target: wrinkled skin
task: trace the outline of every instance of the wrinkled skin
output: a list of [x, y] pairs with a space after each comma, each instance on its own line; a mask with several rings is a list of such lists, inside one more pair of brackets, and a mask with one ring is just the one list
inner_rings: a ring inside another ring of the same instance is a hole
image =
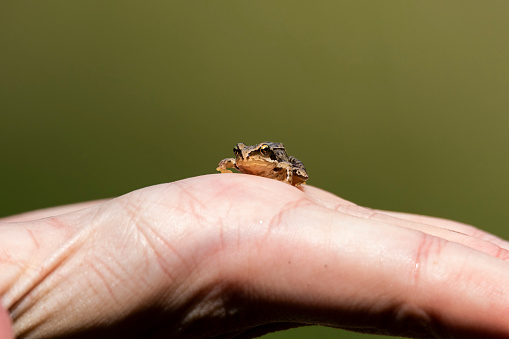
[[275, 330], [309, 324], [319, 324], [365, 332], [428, 338], [509, 338], [509, 272], [507, 242], [471, 226], [435, 218], [374, 210], [358, 206], [315, 187], [303, 186], [299, 189], [274, 180], [241, 174], [215, 174], [144, 188], [114, 199], [37, 211], [0, 220], [0, 290], [2, 306], [9, 310], [18, 338], [205, 338], [250, 338]]

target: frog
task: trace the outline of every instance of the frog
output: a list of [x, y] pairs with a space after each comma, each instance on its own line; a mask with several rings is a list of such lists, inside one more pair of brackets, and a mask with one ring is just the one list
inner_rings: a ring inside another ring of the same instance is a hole
[[305, 183], [309, 177], [304, 164], [299, 160], [292, 156], [288, 155], [284, 146], [282, 143], [267, 142], [263, 142], [258, 144], [250, 146], [241, 143], [237, 143], [233, 150], [236, 158], [227, 158], [220, 161], [216, 170], [222, 173], [233, 173], [227, 168], [234, 168], [245, 174], [250, 174], [278, 180], [297, 187]]

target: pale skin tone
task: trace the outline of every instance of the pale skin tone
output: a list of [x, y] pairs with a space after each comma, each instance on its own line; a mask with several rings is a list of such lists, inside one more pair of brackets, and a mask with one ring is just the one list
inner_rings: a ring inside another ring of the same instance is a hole
[[[242, 174], [215, 174], [144, 188], [114, 199], [56, 208], [0, 219], [0, 302], [10, 312], [18, 338], [210, 338], [251, 338], [273, 330], [309, 324], [318, 324], [364, 332], [428, 338], [509, 338], [509, 255], [507, 242], [473, 227], [447, 220], [364, 208], [307, 184], [299, 188], [273, 180]], [[7, 330], [6, 317], [0, 311], [0, 330]]]

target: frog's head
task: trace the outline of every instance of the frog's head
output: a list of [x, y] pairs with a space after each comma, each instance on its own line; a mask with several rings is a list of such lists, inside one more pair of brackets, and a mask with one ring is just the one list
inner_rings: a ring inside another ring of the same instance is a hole
[[285, 160], [284, 157], [287, 157], [283, 144], [280, 143], [265, 142], [252, 146], [247, 146], [242, 143], [238, 143], [233, 150], [237, 161], [255, 161], [272, 162], [276, 162]]
[[233, 150], [235, 155], [237, 167], [241, 168], [246, 173], [251, 173], [261, 175], [265, 172], [271, 170], [276, 167], [279, 161], [285, 161], [287, 157], [283, 144], [279, 143], [264, 142], [253, 146], [247, 146], [242, 143], [238, 143]]

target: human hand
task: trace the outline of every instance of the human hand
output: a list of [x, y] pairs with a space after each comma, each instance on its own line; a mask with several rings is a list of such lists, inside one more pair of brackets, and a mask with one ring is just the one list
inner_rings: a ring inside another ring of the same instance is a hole
[[[323, 325], [363, 332], [427, 338], [509, 338], [509, 299], [506, 283], [509, 279], [507, 242], [467, 225], [441, 219], [368, 209], [355, 205], [329, 193], [307, 185], [299, 189], [274, 180], [239, 174], [215, 174], [144, 188], [109, 201], [52, 209], [0, 220], [0, 290], [2, 305], [10, 311], [17, 336], [35, 338], [160, 338], [253, 337], [275, 330], [309, 324]], [[54, 217], [33, 220], [50, 214]]]

